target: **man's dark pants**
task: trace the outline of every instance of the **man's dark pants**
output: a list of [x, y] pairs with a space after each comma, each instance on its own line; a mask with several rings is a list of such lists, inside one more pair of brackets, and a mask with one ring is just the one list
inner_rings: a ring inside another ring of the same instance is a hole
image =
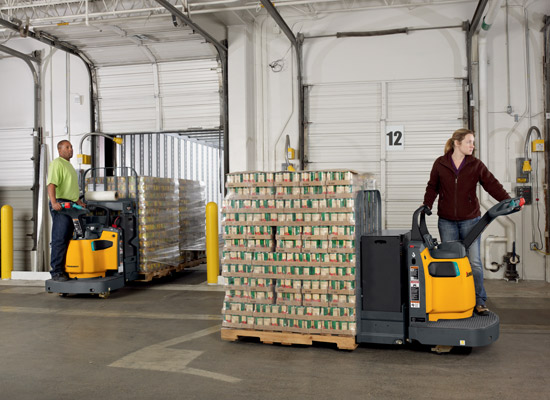
[[[66, 256], [69, 243], [73, 235], [74, 227], [71, 217], [61, 212], [55, 211], [49, 202], [50, 211], [52, 218], [51, 251], [51, 276], [54, 277], [63, 275], [65, 271]], [[59, 202], [67, 201], [62, 199], [58, 199]]]

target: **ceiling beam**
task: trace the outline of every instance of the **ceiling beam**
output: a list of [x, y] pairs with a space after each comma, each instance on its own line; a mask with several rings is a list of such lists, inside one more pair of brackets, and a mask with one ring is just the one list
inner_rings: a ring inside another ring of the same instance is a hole
[[297, 40], [293, 32], [273, 5], [270, 0], [260, 0], [263, 5], [271, 16], [282, 30], [294, 46], [297, 46]]
[[204, 37], [207, 42], [209, 42], [217, 48], [220, 53], [227, 54], [228, 49], [207, 32], [195, 23], [187, 16], [166, 0], [156, 0], [156, 2], [163, 6], [166, 9], [173, 15], [183, 21], [194, 30]]
[[488, 2], [488, 0], [479, 0], [477, 7], [472, 18], [469, 28], [468, 34], [471, 38], [474, 35], [479, 25]]

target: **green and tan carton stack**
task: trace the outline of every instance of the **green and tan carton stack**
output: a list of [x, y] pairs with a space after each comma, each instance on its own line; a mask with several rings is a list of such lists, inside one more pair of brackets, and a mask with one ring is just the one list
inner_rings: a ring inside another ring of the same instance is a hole
[[227, 180], [228, 193], [223, 206], [223, 274], [227, 285], [223, 308], [223, 326], [227, 328], [250, 329], [315, 334], [356, 335], [355, 235], [355, 193], [365, 187], [365, 177], [351, 171], [309, 171], [304, 172], [249, 172], [229, 174]]

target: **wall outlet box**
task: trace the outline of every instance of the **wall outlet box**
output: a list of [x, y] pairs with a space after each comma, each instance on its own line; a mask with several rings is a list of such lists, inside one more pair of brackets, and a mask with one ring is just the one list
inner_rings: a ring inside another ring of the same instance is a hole
[[532, 143], [532, 151], [535, 152], [544, 152], [544, 140], [540, 139], [536, 140], [535, 139]]
[[528, 183], [529, 181], [529, 172], [523, 172], [523, 166], [525, 159], [520, 157], [521, 158], [516, 158], [516, 182], [519, 183]]
[[89, 155], [82, 154], [78, 154], [77, 157], [80, 164], [91, 165], [91, 156]]
[[532, 187], [530, 186], [517, 186], [516, 189], [516, 197], [523, 197], [525, 200], [525, 205], [531, 205], [532, 203]]

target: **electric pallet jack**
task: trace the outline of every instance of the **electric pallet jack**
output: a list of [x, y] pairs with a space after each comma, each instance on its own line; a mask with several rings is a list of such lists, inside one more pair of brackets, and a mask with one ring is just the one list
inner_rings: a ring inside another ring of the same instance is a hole
[[[129, 189], [129, 179], [118, 179], [114, 177], [115, 182], [124, 181], [122, 185], [115, 184], [116, 193], [121, 194], [121, 198], [100, 201], [86, 200], [86, 209], [74, 203], [62, 203], [62, 212], [72, 217], [75, 230], [67, 251], [65, 271], [70, 280], [62, 282], [50, 279], [45, 282], [46, 292], [59, 293], [62, 297], [71, 294], [96, 294], [103, 298], [108, 297], [112, 291], [122, 288], [126, 283], [137, 279], [139, 263], [138, 209], [137, 184], [133, 193]], [[89, 173], [91, 177], [90, 192], [99, 189], [107, 190], [106, 168], [95, 168], [85, 171], [81, 186], [82, 193], [86, 193], [86, 177]], [[127, 177], [134, 176], [137, 183], [137, 173], [133, 169], [124, 167]], [[103, 184], [96, 184], [95, 176], [103, 175]]]
[[356, 232], [360, 247], [357, 254], [360, 267], [356, 279], [361, 295], [357, 307], [358, 316], [357, 343], [399, 344], [416, 343], [432, 346], [435, 352], [448, 352], [455, 346], [472, 347], [486, 346], [499, 338], [499, 316], [490, 311], [485, 315], [478, 315], [473, 312], [475, 305], [475, 293], [473, 275], [466, 251], [483, 231], [495, 218], [520, 211], [526, 201], [520, 197], [502, 201], [488, 210], [463, 241], [438, 243], [428, 232], [425, 219], [431, 212], [425, 205], [414, 211], [411, 231], [380, 230], [381, 218], [380, 195], [378, 191], [364, 191], [359, 193]]

